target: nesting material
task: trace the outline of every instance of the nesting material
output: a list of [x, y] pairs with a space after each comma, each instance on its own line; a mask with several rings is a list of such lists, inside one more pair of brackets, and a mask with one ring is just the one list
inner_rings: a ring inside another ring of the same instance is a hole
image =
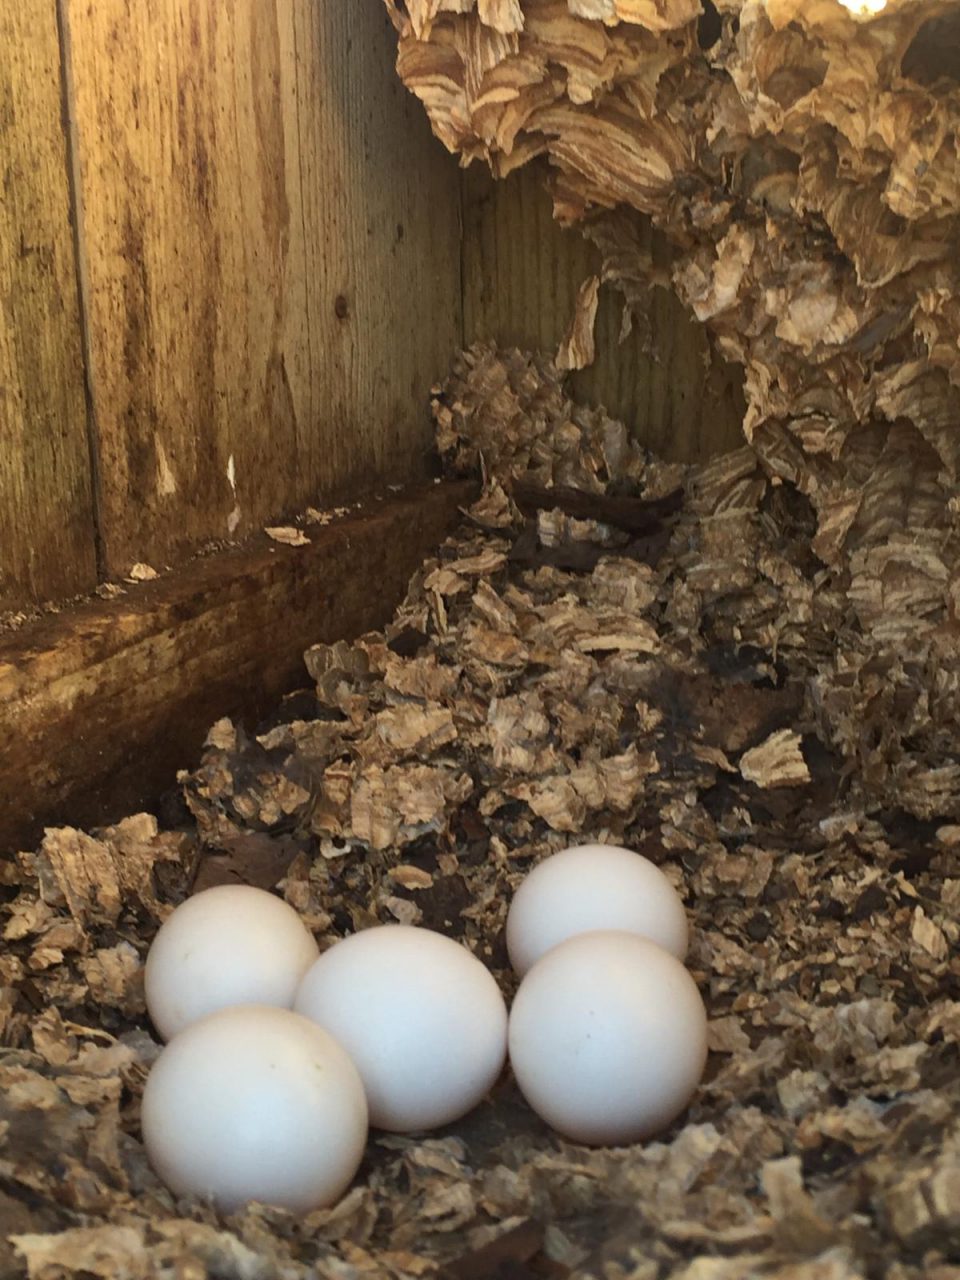
[[[615, 421], [569, 402], [550, 362], [482, 347], [468, 353], [434, 404], [441, 447], [453, 473], [484, 463], [487, 484], [458, 533], [423, 567], [387, 631], [308, 653], [314, 688], [289, 699], [253, 737], [227, 721], [212, 729], [202, 767], [182, 780], [195, 825], [166, 833], [143, 814], [95, 836], [51, 830], [40, 849], [4, 866], [0, 1082], [0, 1275], [36, 1277], [450, 1277], [523, 1276], [821, 1280], [955, 1278], [960, 1209], [959, 766], [950, 760], [957, 679], [945, 646], [953, 625], [949, 578], [925, 578], [924, 648], [910, 648], [895, 625], [889, 558], [854, 553], [830, 570], [810, 553], [815, 514], [797, 485], [774, 482], [750, 449], [689, 471], [648, 457]], [[420, 923], [463, 940], [512, 992], [503, 928], [511, 893], [538, 859], [587, 839], [627, 845], [656, 861], [686, 899], [692, 925], [689, 964], [710, 1012], [708, 1073], [689, 1111], [655, 1142], [616, 1150], [590, 1150], [558, 1139], [524, 1105], [508, 1077], [473, 1114], [439, 1134], [374, 1137], [355, 1186], [337, 1207], [300, 1218], [256, 1207], [225, 1220], [190, 1200], [175, 1201], [149, 1169], [138, 1134], [139, 1095], [159, 1045], [144, 1016], [143, 959], [158, 925], [191, 888], [223, 881], [278, 886], [323, 942], [378, 922]], [[907, 597], [918, 588], [914, 569], [896, 578]]]
[[[497, 177], [544, 157], [557, 219], [580, 230], [602, 250], [602, 276], [623, 292], [626, 328], [649, 326], [651, 289], [672, 287], [710, 332], [721, 355], [743, 367], [748, 408], [744, 426], [768, 474], [800, 488], [813, 505], [813, 549], [829, 565], [858, 550], [865, 573], [857, 605], [897, 629], [901, 613], [923, 619], [929, 593], [957, 575], [953, 519], [942, 511], [958, 479], [960, 392], [960, 10], [947, 0], [892, 0], [869, 20], [838, 0], [717, 0], [703, 11], [694, 0], [384, 0], [400, 36], [398, 73], [424, 105], [436, 135], [466, 163], [487, 163]], [[587, 358], [588, 280], [563, 357], [568, 368]], [[650, 219], [673, 253], [669, 273], [653, 262], [643, 220]]]

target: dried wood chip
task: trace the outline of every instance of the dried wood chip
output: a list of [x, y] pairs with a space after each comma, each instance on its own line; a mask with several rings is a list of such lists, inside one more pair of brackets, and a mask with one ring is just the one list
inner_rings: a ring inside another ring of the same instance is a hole
[[796, 731], [784, 729], [776, 732], [755, 747], [743, 753], [739, 763], [740, 771], [745, 780], [763, 788], [804, 785], [810, 781], [810, 773], [802, 752], [800, 735]]
[[708, 1045], [711, 1052], [728, 1053], [749, 1052], [751, 1045], [749, 1037], [744, 1031], [738, 1018], [734, 1014], [725, 1017], [711, 1020], [708, 1029]]
[[600, 280], [598, 276], [591, 276], [581, 284], [575, 306], [575, 314], [558, 350], [556, 362], [557, 368], [563, 371], [579, 370], [590, 366], [595, 358], [595, 325], [599, 300]]
[[922, 908], [918, 906], [914, 910], [911, 934], [913, 941], [936, 960], [943, 960], [947, 958], [950, 948], [943, 931], [938, 925], [925, 914]]
[[24, 1259], [30, 1280], [49, 1280], [53, 1276], [94, 1276], [109, 1280], [146, 1280], [150, 1273], [142, 1230], [121, 1226], [77, 1227], [50, 1235], [25, 1234], [13, 1236], [11, 1241], [19, 1256]]
[[263, 530], [272, 541], [294, 547], [309, 545], [311, 540], [301, 529], [291, 526], [267, 527]]
[[434, 884], [434, 878], [430, 873], [421, 868], [407, 864], [403, 864], [392, 869], [391, 876], [395, 883], [408, 890], [414, 891], [432, 888]]
[[135, 563], [131, 568], [126, 580], [131, 583], [136, 583], [154, 580], [159, 576], [157, 571], [149, 565], [144, 563]]

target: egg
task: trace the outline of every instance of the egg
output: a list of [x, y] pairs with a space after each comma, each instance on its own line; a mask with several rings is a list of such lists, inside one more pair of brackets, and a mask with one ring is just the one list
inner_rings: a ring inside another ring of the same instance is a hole
[[145, 968], [145, 994], [148, 1013], [159, 1035], [167, 1041], [196, 1020], [219, 1009], [239, 1004], [266, 1004], [291, 1009], [300, 980], [319, 954], [317, 943], [293, 908], [275, 895], [253, 887], [228, 885], [207, 889], [181, 903], [161, 926], [149, 951]]
[[368, 1129], [367, 1105], [360, 1076], [343, 1048], [322, 1028], [292, 1011], [261, 1004], [229, 1007], [192, 1023], [163, 1049], [148, 1076], [142, 1100], [141, 1127], [148, 1158], [156, 1173], [174, 1193], [211, 1197], [223, 1212], [232, 1212], [252, 1200], [302, 1213], [334, 1203], [350, 1184], [363, 1156]]
[[294, 1008], [324, 1027], [343, 1045], [357, 1066], [366, 1088], [372, 1126], [400, 1133], [431, 1129], [454, 1121], [478, 1104], [500, 1075], [506, 1056], [507, 1009], [496, 982], [484, 965], [461, 944], [436, 932], [411, 926], [385, 925], [358, 932], [335, 944], [319, 958], [303, 978]]
[[665, 1129], [688, 1105], [701, 1078], [707, 1057], [707, 1021], [705, 1009], [694, 979], [677, 958], [650, 940], [624, 931], [599, 931], [576, 935], [547, 952], [522, 979], [509, 1016], [509, 1056], [517, 1084], [530, 1106], [558, 1133], [583, 1144], [614, 1146], [640, 1141]]
[[514, 969], [521, 976], [552, 947], [577, 934], [602, 929], [629, 931], [651, 939], [683, 961], [688, 947], [688, 925], [682, 901], [666, 876], [651, 861], [623, 847], [587, 843], [558, 853], [538, 864], [519, 886], [509, 908], [506, 932], [507, 949]]

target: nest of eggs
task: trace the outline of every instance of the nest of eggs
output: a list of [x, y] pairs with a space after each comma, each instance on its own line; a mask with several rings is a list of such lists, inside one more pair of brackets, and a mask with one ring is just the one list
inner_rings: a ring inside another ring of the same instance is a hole
[[[143, 813], [95, 834], [52, 829], [39, 849], [2, 866], [4, 948], [0, 961], [0, 1276], [129, 1278], [598, 1277], [699, 1280], [956, 1277], [960, 1206], [959, 959], [956, 793], [942, 753], [951, 715], [949, 669], [870, 629], [870, 565], [853, 575], [819, 570], [810, 555], [811, 510], [798, 490], [770, 482], [750, 449], [689, 470], [648, 457], [609, 417], [569, 402], [551, 362], [482, 347], [467, 353], [435, 403], [439, 445], [451, 472], [483, 466], [486, 483], [459, 530], [422, 569], [385, 632], [307, 652], [311, 683], [253, 731], [221, 721], [163, 824]], [[303, 1216], [255, 1205], [231, 1216], [170, 1194], [148, 1166], [139, 1132], [140, 1096], [159, 1046], [144, 1012], [142, 965], [158, 926], [189, 893], [216, 883], [248, 883], [283, 894], [325, 946], [373, 923], [420, 924], [463, 941], [513, 994], [503, 932], [511, 895], [533, 865], [560, 848], [589, 839], [631, 846], [657, 863], [686, 900], [692, 936], [688, 962], [710, 1012], [708, 1070], [690, 1108], [655, 1141], [611, 1150], [578, 1146], [555, 1135], [525, 1105], [508, 1072], [479, 1107], [449, 1129], [420, 1135], [372, 1134], [356, 1184], [336, 1206]]]

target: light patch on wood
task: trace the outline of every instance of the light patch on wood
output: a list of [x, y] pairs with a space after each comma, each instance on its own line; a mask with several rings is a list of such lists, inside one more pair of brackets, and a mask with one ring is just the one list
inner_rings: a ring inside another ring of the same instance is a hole
[[172, 496], [176, 494], [177, 490], [176, 480], [161, 441], [157, 441], [156, 445], [157, 457], [157, 484], [158, 492], [163, 496]]

